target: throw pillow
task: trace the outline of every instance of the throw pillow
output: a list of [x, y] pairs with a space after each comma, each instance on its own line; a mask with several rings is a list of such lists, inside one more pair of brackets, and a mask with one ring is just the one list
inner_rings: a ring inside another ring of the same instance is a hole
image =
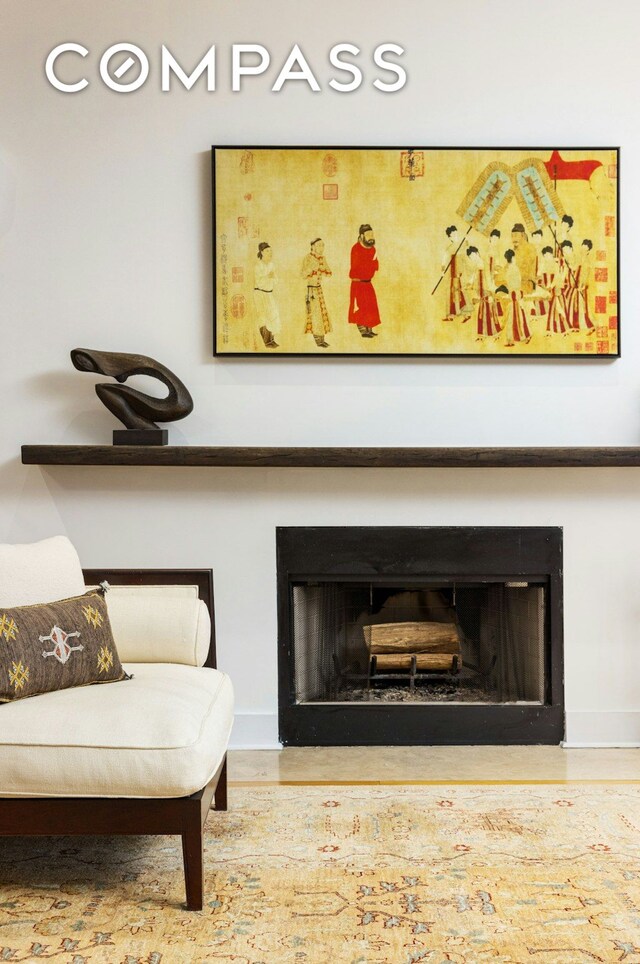
[[0, 609], [0, 703], [70, 687], [128, 679], [120, 661], [114, 641], [104, 596], [104, 587], [79, 596], [53, 602], [13, 608]]

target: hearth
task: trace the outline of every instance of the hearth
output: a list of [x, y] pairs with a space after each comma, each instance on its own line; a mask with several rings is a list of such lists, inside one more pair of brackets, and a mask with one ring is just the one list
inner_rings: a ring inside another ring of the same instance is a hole
[[556, 744], [564, 737], [564, 704], [562, 670], [562, 532], [559, 528], [417, 527], [278, 528], [279, 672], [280, 739], [285, 745]]

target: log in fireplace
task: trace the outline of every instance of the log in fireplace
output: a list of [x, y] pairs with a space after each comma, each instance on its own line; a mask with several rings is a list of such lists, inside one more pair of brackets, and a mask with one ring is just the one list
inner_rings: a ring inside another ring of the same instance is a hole
[[279, 651], [279, 736], [284, 745], [558, 744], [564, 737], [562, 610], [562, 529], [544, 527], [290, 527], [277, 529]]

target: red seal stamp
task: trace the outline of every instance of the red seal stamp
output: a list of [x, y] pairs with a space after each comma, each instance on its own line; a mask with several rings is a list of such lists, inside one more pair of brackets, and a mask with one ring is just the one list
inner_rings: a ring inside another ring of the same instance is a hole
[[401, 152], [400, 159], [400, 172], [401, 176], [413, 180], [417, 177], [423, 177], [425, 170], [424, 152], [420, 151], [407, 150]]
[[238, 294], [233, 296], [231, 300], [231, 314], [234, 319], [241, 319], [245, 316], [246, 308], [246, 301], [243, 295]]
[[336, 156], [333, 154], [329, 153], [324, 156], [322, 163], [322, 168], [323, 174], [327, 177], [332, 178], [336, 176], [338, 169], [338, 162]]

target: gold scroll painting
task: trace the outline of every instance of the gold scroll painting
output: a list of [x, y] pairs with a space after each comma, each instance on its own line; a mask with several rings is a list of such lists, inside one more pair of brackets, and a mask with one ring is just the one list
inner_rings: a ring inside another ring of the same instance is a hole
[[618, 292], [618, 149], [246, 148], [213, 148], [215, 323], [215, 354], [308, 355], [323, 357], [334, 355], [619, 356]]

